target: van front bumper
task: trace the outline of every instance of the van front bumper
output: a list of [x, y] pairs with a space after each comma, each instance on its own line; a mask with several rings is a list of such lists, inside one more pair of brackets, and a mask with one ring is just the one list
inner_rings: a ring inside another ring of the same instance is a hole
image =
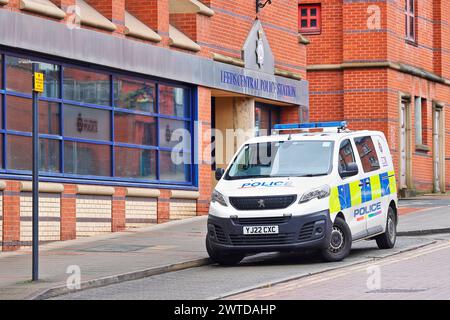
[[[230, 252], [255, 253], [262, 252], [282, 252], [301, 251], [307, 249], [322, 248], [326, 248], [329, 244], [332, 227], [329, 211], [327, 210], [306, 215], [298, 216], [266, 217], [262, 216], [257, 218], [221, 218], [211, 215], [208, 218], [208, 235], [212, 250], [225, 253]], [[279, 234], [251, 235], [244, 235], [243, 230], [244, 226], [270, 226], [277, 225], [279, 230]]]

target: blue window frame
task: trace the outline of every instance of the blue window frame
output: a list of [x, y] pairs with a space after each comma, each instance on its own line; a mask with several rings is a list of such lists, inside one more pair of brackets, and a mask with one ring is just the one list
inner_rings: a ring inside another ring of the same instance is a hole
[[[31, 172], [31, 59], [39, 61], [39, 70], [45, 73], [44, 93], [39, 97], [40, 141], [40, 162], [41, 176], [59, 180], [77, 180], [131, 184], [183, 186], [197, 186], [197, 168], [194, 162], [195, 147], [193, 130], [196, 117], [194, 87], [156, 80], [152, 78], [112, 72], [100, 68], [96, 69], [4, 52], [0, 52], [0, 152], [0, 174], [27, 177]], [[187, 129], [189, 134], [181, 133], [176, 129]], [[184, 159], [182, 163], [176, 163], [177, 159]]]

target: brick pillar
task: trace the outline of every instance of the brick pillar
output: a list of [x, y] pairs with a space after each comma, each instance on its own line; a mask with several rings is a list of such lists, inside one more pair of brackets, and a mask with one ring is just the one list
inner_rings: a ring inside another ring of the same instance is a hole
[[76, 238], [76, 185], [65, 185], [63, 193], [61, 195], [61, 202], [60, 211], [61, 220], [60, 224], [61, 232], [61, 240], [70, 240]]
[[172, 25], [182, 32], [192, 40], [197, 42], [197, 14], [195, 13], [176, 13], [174, 14], [170, 14], [170, 24]]
[[157, 206], [157, 223], [163, 223], [169, 221], [170, 217], [170, 190], [166, 190], [162, 189], [159, 197], [158, 199]]
[[125, 228], [125, 210], [126, 192], [126, 188], [122, 187], [115, 187], [115, 192], [112, 198], [112, 232], [123, 231]]
[[197, 215], [204, 215], [208, 213], [211, 193], [212, 189], [211, 158], [210, 134], [205, 134], [211, 131], [211, 92], [209, 88], [198, 87], [198, 121], [201, 122], [201, 131], [198, 138], [199, 143], [196, 147], [198, 148], [197, 152], [201, 155], [198, 167], [198, 180], [200, 197], [197, 200]]
[[3, 251], [13, 251], [19, 249], [20, 247], [19, 243], [20, 239], [20, 181], [8, 181], [5, 189], [3, 193]]
[[[170, 24], [172, 25], [182, 32], [188, 37], [195, 42], [201, 43], [202, 42], [208, 42], [210, 38], [210, 17], [201, 14], [193, 13], [175, 13], [170, 15]], [[199, 54], [200, 55], [210, 57], [210, 49], [203, 45]]]
[[136, 18], [156, 32], [162, 37], [162, 41], [160, 43], [163, 45], [168, 45], [169, 25], [169, 0], [135, 0], [131, 1], [126, 1], [126, 10], [131, 14], [135, 16]]
[[124, 34], [125, 6], [125, 0], [86, 0], [88, 3], [104, 16], [117, 26], [116, 33]]

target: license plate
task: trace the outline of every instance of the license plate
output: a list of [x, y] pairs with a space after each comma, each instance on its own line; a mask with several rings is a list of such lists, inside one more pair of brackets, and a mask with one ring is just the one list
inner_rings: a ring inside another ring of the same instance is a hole
[[243, 229], [243, 233], [244, 235], [261, 234], [277, 234], [279, 233], [279, 229], [278, 226], [244, 226]]

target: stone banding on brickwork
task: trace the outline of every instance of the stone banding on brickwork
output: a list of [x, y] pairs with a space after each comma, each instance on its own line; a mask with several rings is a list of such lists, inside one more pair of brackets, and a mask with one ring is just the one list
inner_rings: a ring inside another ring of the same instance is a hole
[[20, 9], [23, 10], [32, 12], [58, 19], [64, 19], [66, 15], [64, 11], [60, 9], [54, 4], [49, 0], [20, 0]]
[[243, 67], [245, 66], [245, 62], [241, 59], [229, 56], [223, 55], [224, 54], [214, 53], [213, 51], [212, 56], [214, 61], [216, 61], [229, 64], [234, 65], [241, 67]]
[[171, 190], [170, 193], [170, 198], [174, 199], [198, 199], [200, 195], [198, 191], [194, 191], [178, 190]]
[[[59, 183], [55, 183], [39, 182], [39, 192], [50, 193], [62, 193], [64, 190], [64, 185]], [[31, 192], [33, 188], [32, 187], [32, 182], [28, 181], [24, 181], [20, 183], [20, 191], [25, 192]]]
[[169, 42], [170, 46], [192, 51], [197, 52], [201, 50], [201, 48], [197, 43], [193, 41], [183, 33], [176, 28], [172, 25], [169, 25]]
[[161, 193], [160, 190], [156, 189], [135, 188], [133, 188], [129, 187], [127, 188], [126, 189], [126, 196], [131, 197], [144, 197], [157, 198], [159, 197]]
[[78, 194], [89, 195], [102, 195], [106, 196], [108, 195], [112, 196], [113, 195], [115, 191], [114, 187], [105, 186], [89, 185], [77, 185], [76, 189], [76, 193]]
[[290, 78], [298, 80], [301, 80], [302, 78], [300, 74], [296, 73], [281, 69], [277, 68], [275, 68], [275, 75], [281, 76], [283, 77]]
[[6, 181], [0, 180], [0, 190], [4, 190], [6, 187]]
[[210, 17], [215, 14], [213, 10], [197, 0], [169, 0], [169, 10], [170, 14], [178, 13], [181, 14], [186, 14], [195, 13], [204, 15]]
[[149, 40], [153, 42], [160, 42], [162, 39], [160, 35], [159, 35], [146, 25], [140, 21], [134, 16], [127, 11], [125, 11], [125, 29], [124, 31], [126, 35], [146, 40]]
[[443, 78], [431, 72], [420, 69], [419, 68], [402, 63], [388, 61], [374, 62], [347, 62], [340, 64], [322, 64], [310, 65], [307, 67], [307, 71], [328, 71], [349, 69], [356, 68], [388, 68], [400, 71], [408, 74], [426, 79], [432, 81], [445, 84], [450, 86], [450, 79]]
[[76, 0], [76, 5], [80, 7], [81, 11], [80, 17], [81, 21], [81, 24], [101, 29], [109, 31], [114, 31], [117, 29], [116, 25], [102, 15], [96, 10], [91, 6], [83, 0]]

